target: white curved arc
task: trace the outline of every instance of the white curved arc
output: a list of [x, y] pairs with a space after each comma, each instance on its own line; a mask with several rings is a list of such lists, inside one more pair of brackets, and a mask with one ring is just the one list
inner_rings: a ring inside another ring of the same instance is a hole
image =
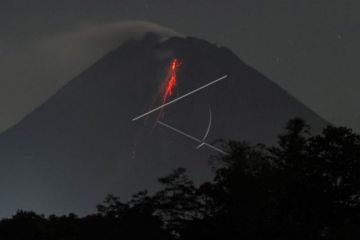
[[212, 114], [211, 110], [210, 105], [208, 105], [209, 113], [209, 121], [207, 129], [203, 138], [202, 139], [203, 142], [207, 137], [210, 131], [212, 123]]
[[201, 142], [196, 148], [196, 149], [200, 149], [203, 146], [207, 144], [204, 142], [208, 135], [210, 131], [212, 123], [212, 114], [211, 110], [210, 105], [208, 105], [209, 111], [209, 121], [207, 129], [204, 136], [201, 140]]

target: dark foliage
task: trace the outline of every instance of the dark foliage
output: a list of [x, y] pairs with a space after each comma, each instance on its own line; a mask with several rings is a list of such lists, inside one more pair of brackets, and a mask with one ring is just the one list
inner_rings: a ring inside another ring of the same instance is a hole
[[158, 180], [164, 187], [157, 193], [150, 195], [145, 191], [137, 193], [130, 201], [125, 203], [110, 194], [101, 205], [97, 206], [98, 213], [84, 217], [78, 217], [72, 214], [65, 216], [51, 216], [47, 217], [31, 212], [20, 211], [10, 219], [3, 219], [0, 223], [0, 239], [52, 240], [63, 239], [235, 239], [275, 239], [279, 240], [292, 239], [360, 239], [360, 136], [354, 133], [349, 128], [328, 126], [321, 135], [311, 136], [309, 127], [301, 118], [288, 121], [284, 134], [280, 135], [278, 146], [268, 147], [260, 144], [255, 146], [242, 142], [230, 141], [225, 144], [225, 150], [230, 154], [224, 157], [217, 157], [214, 180], [196, 187], [186, 174], [186, 170], [181, 168]]

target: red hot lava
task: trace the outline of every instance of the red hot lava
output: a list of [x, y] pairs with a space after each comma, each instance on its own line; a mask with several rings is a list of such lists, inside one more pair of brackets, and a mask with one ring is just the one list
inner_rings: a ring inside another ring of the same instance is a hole
[[172, 60], [170, 67], [168, 76], [166, 81], [164, 84], [162, 102], [163, 104], [166, 103], [166, 102], [171, 95], [172, 97], [173, 91], [177, 83], [177, 72], [181, 64], [179, 60], [175, 58], [175, 59]]

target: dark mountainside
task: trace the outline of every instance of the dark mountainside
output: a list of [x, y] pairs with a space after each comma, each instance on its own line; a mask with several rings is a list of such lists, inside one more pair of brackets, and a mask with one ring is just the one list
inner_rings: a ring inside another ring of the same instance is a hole
[[110, 192], [127, 199], [134, 193], [145, 188], [153, 190], [157, 187], [157, 178], [166, 174], [176, 167], [186, 167], [191, 177], [198, 182], [210, 179], [211, 173], [208, 163], [209, 155], [218, 153], [205, 147], [196, 151], [196, 143], [165, 128], [155, 124], [152, 117], [132, 123], [132, 118], [158, 105], [159, 89], [166, 75], [170, 60], [176, 57], [181, 60], [182, 64], [178, 73], [178, 83], [175, 96], [179, 96], [191, 90], [227, 74], [229, 78], [164, 109], [162, 120], [201, 139], [206, 130], [208, 119], [208, 106], [210, 104], [213, 116], [212, 127], [207, 142], [211, 142], [220, 138], [226, 139], [247, 140], [253, 142], [273, 143], [288, 119], [298, 116], [307, 120], [316, 132], [327, 124], [325, 121], [268, 79], [244, 63], [228, 49], [215, 46], [205, 41], [193, 38], [171, 38], [160, 44], [153, 36], [149, 35], [141, 41], [131, 41], [108, 54], [87, 70], [71, 81], [55, 95], [16, 125], [0, 136], [0, 188], [2, 192], [0, 200], [0, 216], [12, 215], [18, 209], [33, 210], [40, 213], [50, 213], [61, 214], [71, 212], [83, 214], [95, 211], [95, 206]]

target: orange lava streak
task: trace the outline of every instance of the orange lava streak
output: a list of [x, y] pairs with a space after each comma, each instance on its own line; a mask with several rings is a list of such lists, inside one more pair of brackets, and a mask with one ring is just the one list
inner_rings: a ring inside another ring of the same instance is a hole
[[162, 100], [163, 104], [164, 104], [173, 93], [173, 91], [177, 83], [177, 76], [176, 74], [180, 65], [180, 64], [179, 60], [175, 58], [171, 63], [170, 68], [168, 80], [167, 79]]

